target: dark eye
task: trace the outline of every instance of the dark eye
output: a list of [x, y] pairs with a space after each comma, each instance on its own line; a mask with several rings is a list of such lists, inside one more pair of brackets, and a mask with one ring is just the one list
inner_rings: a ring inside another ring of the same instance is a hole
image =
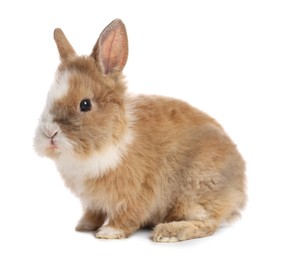
[[91, 110], [91, 103], [90, 99], [85, 99], [81, 101], [80, 104], [80, 109], [82, 112], [86, 112]]

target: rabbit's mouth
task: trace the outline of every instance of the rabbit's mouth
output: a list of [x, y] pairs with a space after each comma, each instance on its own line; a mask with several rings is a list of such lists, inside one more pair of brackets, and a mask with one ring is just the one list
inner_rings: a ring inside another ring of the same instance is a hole
[[57, 148], [59, 148], [56, 141], [52, 138], [50, 141], [49, 149], [53, 151], [60, 150]]
[[60, 154], [60, 148], [57, 141], [52, 138], [49, 141], [49, 143], [46, 149], [46, 156], [48, 157], [52, 157], [52, 158], [59, 154]]

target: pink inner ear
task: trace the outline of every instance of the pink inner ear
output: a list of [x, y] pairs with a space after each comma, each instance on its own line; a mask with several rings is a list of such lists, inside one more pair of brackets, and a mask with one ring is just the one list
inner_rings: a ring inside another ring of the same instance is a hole
[[102, 54], [102, 62], [104, 66], [105, 72], [106, 74], [111, 72], [117, 65], [118, 59], [117, 55], [120, 53], [120, 49], [118, 48], [121, 46], [116, 45], [116, 41], [115, 43], [116, 37], [116, 32], [110, 32], [110, 34], [107, 38], [102, 46], [101, 52]]
[[99, 57], [98, 57], [103, 66], [104, 73], [108, 74], [115, 70], [123, 70], [127, 60], [128, 52], [128, 43], [127, 36], [124, 24], [119, 20], [114, 20], [111, 24], [107, 26], [101, 34], [99, 38]]

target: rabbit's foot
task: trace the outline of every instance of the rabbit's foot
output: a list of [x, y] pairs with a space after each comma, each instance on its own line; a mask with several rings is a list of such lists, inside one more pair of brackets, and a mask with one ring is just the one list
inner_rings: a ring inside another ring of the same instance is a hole
[[155, 227], [153, 235], [153, 240], [156, 242], [175, 242], [182, 241], [194, 238], [204, 237], [213, 234], [216, 229], [218, 225], [215, 221], [177, 221], [179, 222], [173, 221], [175, 222], [165, 223], [159, 224]]
[[95, 224], [91, 222], [79, 222], [75, 229], [76, 231], [83, 232], [88, 231], [86, 232], [90, 231], [94, 231], [98, 229], [98, 226]]
[[105, 220], [105, 216], [100, 213], [96, 212], [93, 212], [89, 210], [85, 211], [82, 217], [78, 223], [75, 229], [78, 231], [84, 232], [85, 231], [95, 231], [102, 226]]
[[96, 238], [105, 239], [119, 239], [126, 238], [126, 236], [125, 232], [119, 229], [113, 228], [115, 227], [107, 226], [102, 226], [95, 234]]

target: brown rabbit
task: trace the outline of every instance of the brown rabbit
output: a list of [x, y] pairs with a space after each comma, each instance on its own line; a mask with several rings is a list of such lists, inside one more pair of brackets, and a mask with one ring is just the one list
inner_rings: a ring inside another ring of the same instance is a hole
[[222, 222], [232, 220], [245, 205], [245, 167], [244, 162], [236, 147], [220, 125], [211, 117], [182, 101], [159, 96], [131, 95], [126, 92], [126, 85], [122, 72], [127, 60], [128, 48], [126, 29], [121, 20], [116, 19], [103, 30], [90, 56], [78, 56], [60, 29], [55, 29], [54, 36], [61, 58], [55, 79], [47, 98], [47, 102], [38, 126], [34, 140], [35, 149], [39, 154], [53, 159], [66, 184], [82, 202], [84, 213], [76, 228], [79, 231], [95, 231], [96, 237], [110, 239], [125, 238], [141, 227], [149, 226], [154, 227], [153, 240], [159, 242], [173, 242], [212, 235]]

